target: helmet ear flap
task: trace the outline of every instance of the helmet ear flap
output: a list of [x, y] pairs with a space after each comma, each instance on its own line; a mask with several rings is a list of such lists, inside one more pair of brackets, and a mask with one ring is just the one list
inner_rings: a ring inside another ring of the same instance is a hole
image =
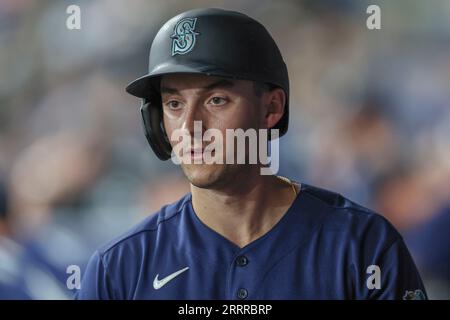
[[171, 146], [164, 128], [163, 119], [162, 108], [149, 100], [143, 98], [140, 110], [141, 112], [143, 128], [148, 142], [158, 158], [164, 161], [171, 158], [171, 154], [172, 148]]

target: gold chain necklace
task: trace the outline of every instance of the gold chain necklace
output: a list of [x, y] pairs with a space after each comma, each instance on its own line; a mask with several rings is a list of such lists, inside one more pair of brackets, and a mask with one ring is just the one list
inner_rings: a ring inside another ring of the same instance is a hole
[[297, 196], [297, 192], [296, 188], [295, 183], [294, 183], [289, 179], [285, 177], [281, 176], [278, 176], [276, 177], [287, 183], [290, 185], [293, 191], [295, 196]]

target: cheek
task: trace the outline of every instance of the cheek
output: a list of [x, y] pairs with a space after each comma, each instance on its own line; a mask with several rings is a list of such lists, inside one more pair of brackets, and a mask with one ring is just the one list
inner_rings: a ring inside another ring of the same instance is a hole
[[171, 141], [171, 137], [175, 129], [178, 129], [176, 128], [176, 124], [175, 122], [171, 120], [166, 117], [163, 118], [164, 129], [169, 140], [169, 141], [173, 142]]

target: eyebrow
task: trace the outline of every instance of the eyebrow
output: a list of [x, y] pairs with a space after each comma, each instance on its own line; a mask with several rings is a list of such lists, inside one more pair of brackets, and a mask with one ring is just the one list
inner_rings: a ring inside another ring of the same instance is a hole
[[[235, 83], [229, 80], [223, 79], [216, 81], [200, 89], [203, 91], [207, 91], [219, 88], [229, 88], [234, 87]], [[162, 86], [160, 91], [163, 93], [174, 94], [178, 94], [179, 92], [177, 89], [164, 86]]]

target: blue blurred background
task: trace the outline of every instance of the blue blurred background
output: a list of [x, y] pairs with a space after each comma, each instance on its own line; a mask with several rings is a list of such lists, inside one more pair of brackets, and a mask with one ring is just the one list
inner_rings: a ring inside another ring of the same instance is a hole
[[[280, 173], [296, 180], [336, 191], [386, 216], [403, 235], [425, 282], [430, 298], [450, 299], [450, 18], [450, 1], [350, 1], [306, 1], [232, 0], [226, 1], [174, 0], [130, 0], [64, 1], [0, 0], [0, 298], [47, 299], [71, 299], [75, 289], [66, 287], [68, 265], [79, 265], [82, 272], [89, 257], [99, 245], [121, 233], [164, 204], [176, 200], [189, 190], [180, 169], [170, 162], [160, 162], [149, 148], [142, 131], [137, 99], [125, 93], [125, 85], [146, 71], [148, 53], [153, 36], [164, 22], [180, 12], [197, 7], [219, 7], [241, 11], [261, 21], [277, 41], [288, 66], [291, 84], [291, 120], [289, 133], [281, 139]], [[81, 7], [81, 30], [68, 30], [66, 9], [71, 3]], [[368, 30], [366, 9], [372, 3], [381, 7], [381, 30]]]

